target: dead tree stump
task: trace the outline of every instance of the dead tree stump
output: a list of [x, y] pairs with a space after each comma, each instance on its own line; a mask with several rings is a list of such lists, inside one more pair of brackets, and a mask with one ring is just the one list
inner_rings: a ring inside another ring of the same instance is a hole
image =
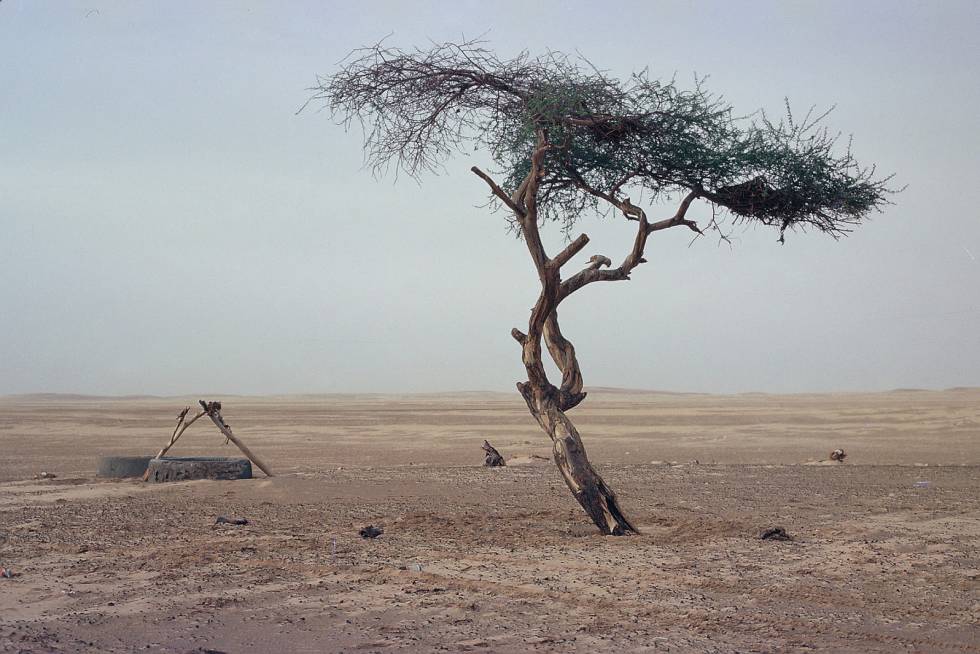
[[482, 448], [486, 453], [484, 464], [487, 467], [495, 467], [506, 466], [505, 460], [495, 448], [485, 439]]

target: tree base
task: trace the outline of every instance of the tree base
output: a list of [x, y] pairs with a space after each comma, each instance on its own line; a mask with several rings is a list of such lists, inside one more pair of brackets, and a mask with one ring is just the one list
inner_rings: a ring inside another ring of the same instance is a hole
[[555, 439], [553, 448], [554, 460], [567, 485], [576, 499], [599, 529], [605, 535], [621, 535], [640, 534], [639, 530], [628, 520], [619, 506], [617, 497], [591, 465], [576, 434]]

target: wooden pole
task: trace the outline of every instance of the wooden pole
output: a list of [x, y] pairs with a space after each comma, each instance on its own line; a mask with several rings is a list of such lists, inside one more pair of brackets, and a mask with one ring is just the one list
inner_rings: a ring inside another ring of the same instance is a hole
[[[159, 458], [165, 455], [169, 450], [189, 427], [202, 416], [206, 415], [206, 411], [202, 411], [197, 414], [190, 420], [185, 422], [184, 419], [190, 408], [186, 407], [178, 416], [177, 424], [169, 442], [159, 451], [155, 458]], [[148, 469], [143, 476], [143, 482], [147, 481], [150, 473]]]
[[178, 428], [167, 445], [162, 448], [155, 458], [159, 458], [165, 455], [181, 436], [191, 425], [206, 413], [202, 411], [197, 414], [190, 420], [178, 426]]
[[225, 437], [237, 446], [245, 456], [264, 472], [269, 478], [274, 476], [270, 469], [253, 453], [249, 450], [247, 446], [236, 437], [225, 423], [220, 413], [220, 402], [211, 402], [207, 403], [202, 400], [200, 403], [205, 410], [205, 412]]

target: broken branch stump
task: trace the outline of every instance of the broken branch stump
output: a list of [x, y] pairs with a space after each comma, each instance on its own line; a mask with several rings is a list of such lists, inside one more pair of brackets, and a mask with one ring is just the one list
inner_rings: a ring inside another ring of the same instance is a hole
[[499, 452], [485, 439], [482, 448], [486, 453], [484, 464], [487, 467], [495, 467], [506, 466], [505, 460]]

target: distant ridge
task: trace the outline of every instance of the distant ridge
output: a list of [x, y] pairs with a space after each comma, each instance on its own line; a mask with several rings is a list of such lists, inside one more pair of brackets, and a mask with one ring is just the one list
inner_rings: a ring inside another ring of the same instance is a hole
[[[167, 395], [140, 394], [110, 395], [67, 393], [32, 393], [0, 395], [0, 400], [10, 400], [32, 402], [64, 402], [149, 400], [159, 400], [196, 403], [197, 399], [246, 398], [272, 400], [278, 399], [357, 398], [367, 399], [445, 397], [469, 398], [476, 397], [508, 397], [517, 395], [515, 391], [503, 390], [462, 390], [458, 391], [381, 392], [344, 392], [244, 394], [218, 393]], [[883, 391], [867, 390], [835, 391], [780, 392], [754, 391], [727, 393], [718, 393], [596, 386], [586, 386], [584, 391], [597, 395], [635, 395], [677, 397], [711, 396], [750, 397], [810, 395], [814, 396], [895, 394], [910, 393], [918, 394], [950, 392], [961, 393], [980, 393], [980, 386], [959, 386], [942, 389], [898, 388]]]
[[122, 400], [145, 399], [161, 399], [160, 396], [148, 395], [95, 395], [64, 393], [29, 393], [25, 394], [15, 394], [3, 396], [7, 398], [32, 401], [80, 401], [103, 400]]
[[0, 395], [0, 399], [14, 399], [28, 401], [102, 401], [125, 400], [162, 400], [213, 397], [219, 398], [240, 397], [244, 396], [231, 394], [177, 395], [171, 396], [144, 394], [108, 395], [65, 393], [27, 393], [21, 394]]
[[710, 395], [711, 393], [676, 391], [671, 391], [652, 389], [622, 388], [618, 387], [594, 386], [586, 386], [583, 390], [590, 393], [613, 394], [634, 394], [657, 395], [683, 396], [694, 395]]

